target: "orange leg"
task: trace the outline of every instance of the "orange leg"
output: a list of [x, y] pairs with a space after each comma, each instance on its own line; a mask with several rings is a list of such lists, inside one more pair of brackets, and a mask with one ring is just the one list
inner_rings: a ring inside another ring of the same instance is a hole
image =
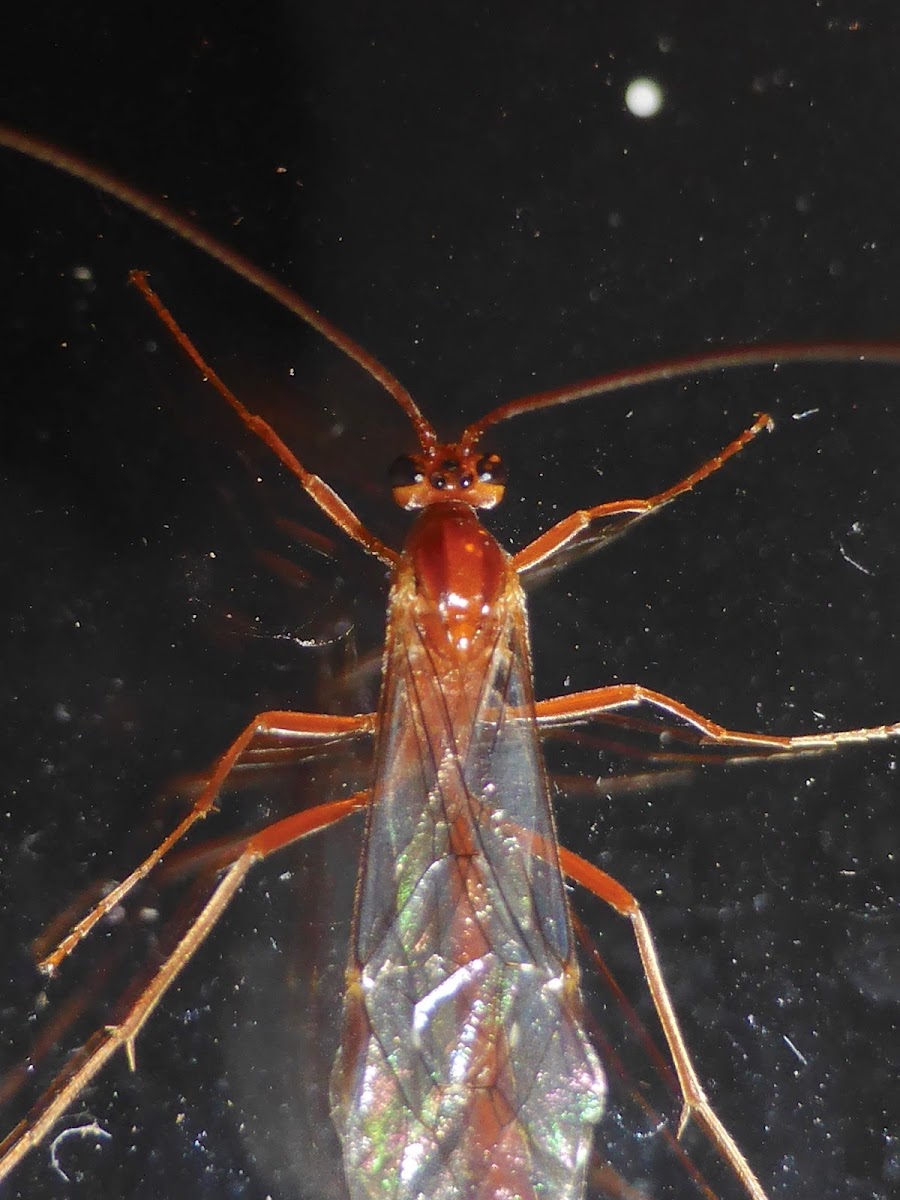
[[136, 1038], [162, 997], [205, 940], [239, 888], [251, 867], [274, 851], [329, 827], [365, 806], [370, 798], [367, 792], [311, 808], [281, 820], [246, 838], [232, 850], [233, 858], [208, 899], [169, 955], [144, 986], [119, 1022], [99, 1029], [71, 1059], [26, 1117], [0, 1145], [0, 1182], [10, 1173], [26, 1154], [46, 1137], [55, 1123], [119, 1048], [124, 1049], [132, 1070], [136, 1069], [134, 1047]]
[[539, 726], [546, 728], [578, 724], [620, 709], [646, 705], [682, 721], [700, 732], [704, 743], [737, 748], [756, 747], [770, 752], [799, 753], [834, 749], [846, 744], [855, 744], [900, 737], [900, 722], [867, 728], [790, 736], [783, 736], [733, 730], [723, 726], [670, 697], [637, 684], [619, 684], [537, 702], [535, 708]]
[[146, 877], [177, 842], [181, 840], [196, 822], [206, 817], [213, 806], [224, 781], [258, 736], [275, 736], [312, 742], [327, 742], [373, 732], [375, 717], [369, 714], [350, 717], [283, 711], [273, 711], [260, 714], [249, 724], [218, 761], [190, 810], [174, 829], [131, 873], [102, 898], [98, 904], [82, 918], [38, 966], [51, 976], [63, 961], [101, 919], [121, 902], [140, 880]]
[[673, 1060], [683, 1100], [678, 1136], [682, 1134], [691, 1116], [703, 1127], [728, 1164], [733, 1168], [748, 1194], [754, 1200], [768, 1200], [766, 1193], [731, 1135], [713, 1110], [705, 1094], [687, 1048], [664, 978], [649, 925], [635, 897], [612, 877], [573, 853], [560, 847], [558, 860], [564, 873], [631, 921], [648, 986]]
[[[130, 279], [167, 329], [174, 340], [197, 367], [201, 374], [234, 410], [247, 428], [269, 447], [287, 469], [297, 478], [308, 495], [336, 525], [371, 554], [391, 566], [397, 563], [398, 555], [367, 530], [357, 516], [325, 481], [305, 468], [270, 424], [258, 415], [250, 412], [209, 365], [150, 286], [145, 272], [131, 271]], [[407, 410], [416, 425], [425, 433], [430, 429], [420, 415], [418, 424], [412, 414], [418, 412], [407, 395], [413, 411]], [[357, 357], [350, 349], [350, 342], [341, 336], [340, 347]], [[399, 395], [395, 395], [403, 408], [407, 406]]]
[[[722, 467], [726, 461], [738, 453], [763, 430], [772, 428], [771, 417], [761, 413], [750, 427], [684, 479], [667, 489], [649, 498], [614, 501], [572, 513], [513, 555], [513, 564], [521, 575], [540, 567], [546, 568], [558, 554], [586, 544], [599, 544], [618, 536], [634, 523], [657, 512], [677, 498], [693, 489], [697, 484]], [[591, 526], [603, 520], [617, 516], [622, 517], [605, 530], [591, 530]]]

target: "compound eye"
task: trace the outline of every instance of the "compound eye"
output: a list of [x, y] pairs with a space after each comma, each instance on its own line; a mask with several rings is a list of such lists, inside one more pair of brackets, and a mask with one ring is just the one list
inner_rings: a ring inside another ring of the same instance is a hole
[[389, 485], [393, 489], [412, 486], [422, 482], [424, 478], [424, 473], [420, 465], [412, 455], [401, 455], [391, 465], [388, 472]]
[[502, 486], [506, 483], [507, 475], [505, 466], [498, 454], [483, 455], [476, 464], [476, 471], [479, 481], [486, 484], [491, 484]]

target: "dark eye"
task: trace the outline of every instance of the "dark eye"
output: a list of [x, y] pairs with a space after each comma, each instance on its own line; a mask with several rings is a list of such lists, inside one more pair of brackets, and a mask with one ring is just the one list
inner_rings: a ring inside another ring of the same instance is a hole
[[387, 474], [391, 489], [410, 486], [422, 482], [424, 474], [418, 462], [411, 455], [401, 455], [391, 465]]
[[490, 483], [501, 486], [506, 483], [507, 475], [505, 466], [499, 456], [495, 454], [481, 456], [476, 465], [476, 471], [479, 481], [483, 483]]

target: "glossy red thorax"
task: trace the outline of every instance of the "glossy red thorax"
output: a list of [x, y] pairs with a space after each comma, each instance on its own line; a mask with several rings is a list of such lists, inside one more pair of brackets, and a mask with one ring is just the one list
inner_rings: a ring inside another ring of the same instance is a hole
[[467, 504], [455, 500], [430, 503], [415, 522], [407, 539], [403, 562], [412, 570], [414, 603], [435, 633], [442, 632], [441, 642], [448, 643], [459, 654], [465, 654], [473, 648], [486, 625], [495, 626], [498, 609], [509, 586], [512, 570], [508, 557]]

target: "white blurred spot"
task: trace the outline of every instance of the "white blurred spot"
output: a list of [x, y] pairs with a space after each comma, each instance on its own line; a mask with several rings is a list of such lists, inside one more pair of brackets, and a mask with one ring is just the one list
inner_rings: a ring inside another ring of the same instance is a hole
[[661, 109], [664, 96], [662, 89], [656, 81], [648, 77], [638, 77], [631, 81], [625, 90], [625, 104], [632, 115], [643, 118], [655, 116]]

